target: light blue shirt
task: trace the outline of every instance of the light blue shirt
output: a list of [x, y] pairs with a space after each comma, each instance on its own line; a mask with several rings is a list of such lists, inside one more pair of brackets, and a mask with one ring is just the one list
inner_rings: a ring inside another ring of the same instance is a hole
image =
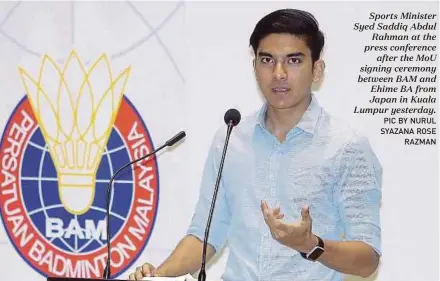
[[[289, 132], [285, 141], [281, 143], [266, 129], [264, 120], [267, 104], [253, 115], [245, 118], [233, 129], [228, 148], [221, 182], [216, 203], [208, 242], [219, 252], [227, 241], [229, 248], [229, 256], [222, 279], [226, 281], [262, 280], [267, 281], [287, 280], [298, 281], [339, 281], [344, 279], [342, 274], [319, 263], [306, 260], [296, 251], [273, 240], [260, 208], [260, 200], [266, 200], [271, 208], [280, 206], [286, 222], [293, 222], [301, 218], [301, 208], [305, 203], [310, 206], [313, 233], [325, 239], [334, 240], [353, 240], [364, 241], [381, 254], [380, 240], [381, 234], [379, 210], [381, 195], [381, 183], [382, 169], [366, 138], [340, 121], [332, 117], [318, 104], [315, 95], [312, 95], [312, 101], [299, 123]], [[197, 237], [203, 241], [204, 233], [219, 165], [225, 140], [226, 126], [217, 131], [208, 154], [201, 183], [200, 196], [188, 233]]]

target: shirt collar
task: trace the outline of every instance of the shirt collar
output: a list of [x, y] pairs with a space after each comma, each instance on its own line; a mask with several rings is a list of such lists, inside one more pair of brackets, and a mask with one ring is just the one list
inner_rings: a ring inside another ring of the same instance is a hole
[[[321, 114], [322, 109], [317, 100], [314, 94], [312, 94], [312, 98], [310, 103], [307, 109], [298, 123], [292, 130], [292, 131], [296, 128], [300, 129], [311, 134], [314, 134], [316, 129], [319, 118]], [[268, 106], [267, 103], [264, 103], [260, 110], [257, 112], [256, 121], [256, 125], [260, 125], [262, 128], [266, 128], [265, 123], [265, 118]]]

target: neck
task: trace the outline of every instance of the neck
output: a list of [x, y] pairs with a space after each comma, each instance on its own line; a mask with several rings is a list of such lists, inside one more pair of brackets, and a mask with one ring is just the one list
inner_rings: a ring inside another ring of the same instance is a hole
[[269, 131], [276, 136], [279, 141], [283, 142], [285, 139], [288, 132], [298, 124], [309, 105], [311, 101], [311, 95], [303, 101], [293, 107], [281, 109], [275, 108], [269, 105], [268, 105], [266, 117], [266, 125]]

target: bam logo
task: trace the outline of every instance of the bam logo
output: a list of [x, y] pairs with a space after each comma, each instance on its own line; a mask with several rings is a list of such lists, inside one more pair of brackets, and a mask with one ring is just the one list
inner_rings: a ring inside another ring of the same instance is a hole
[[[106, 187], [113, 173], [124, 164], [147, 154], [154, 149], [148, 132], [139, 114], [123, 93], [130, 71], [128, 67], [114, 79], [107, 56], [103, 55], [87, 70], [74, 51], [61, 69], [50, 56], [44, 56], [39, 73], [36, 77], [20, 67], [20, 74], [27, 94], [17, 106], [5, 128], [0, 147], [0, 203], [3, 222], [12, 244], [24, 259], [43, 276], [92, 277], [101, 277], [106, 259]], [[136, 169], [128, 170], [115, 179], [110, 204], [112, 277], [118, 276], [132, 264], [142, 251], [151, 234], [157, 211], [159, 186], [157, 161], [153, 158], [146, 162], [138, 162]]]

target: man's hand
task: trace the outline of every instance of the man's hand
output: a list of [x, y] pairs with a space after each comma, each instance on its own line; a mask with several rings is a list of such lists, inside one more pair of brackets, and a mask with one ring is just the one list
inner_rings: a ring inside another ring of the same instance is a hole
[[153, 265], [149, 263], [145, 263], [140, 267], [137, 268], [135, 272], [129, 275], [129, 280], [141, 280], [145, 277], [155, 277], [160, 276], [159, 272], [157, 270]]
[[264, 219], [270, 230], [273, 238], [282, 244], [292, 248], [300, 252], [308, 252], [319, 243], [317, 239], [312, 232], [312, 219], [311, 219], [308, 206], [304, 206], [301, 211], [301, 219], [293, 223], [287, 223], [281, 220], [284, 216], [279, 207], [274, 209], [270, 208], [265, 201], [261, 201], [261, 208], [264, 218]]

